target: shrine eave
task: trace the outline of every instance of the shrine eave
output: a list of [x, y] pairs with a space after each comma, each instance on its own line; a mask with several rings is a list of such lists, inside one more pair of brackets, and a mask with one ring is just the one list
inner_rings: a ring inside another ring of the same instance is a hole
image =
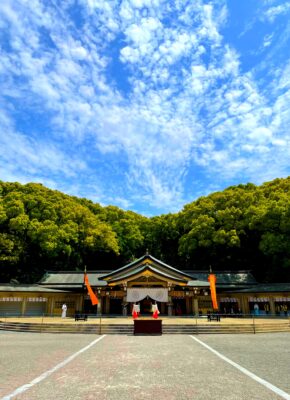
[[167, 277], [171, 279], [178, 280], [186, 282], [195, 279], [191, 275], [172, 267], [148, 254], [146, 254], [140, 258], [120, 268], [98, 278], [104, 280], [111, 281], [124, 274], [124, 276], [130, 276], [136, 274], [141, 270], [138, 268], [144, 269], [144, 266], [152, 268], [155, 268], [155, 272], [160, 275]]
[[101, 278], [107, 281], [109, 284], [115, 282], [127, 281], [133, 278], [134, 278], [134, 276], [142, 274], [142, 272], [146, 273], [147, 270], [155, 275], [160, 276], [161, 280], [166, 280], [187, 284], [188, 280], [181, 277], [179, 277], [172, 275], [160, 270], [149, 264], [142, 264], [142, 265], [135, 269], [130, 271], [124, 271], [124, 273], [119, 274], [110, 278], [104, 277]]

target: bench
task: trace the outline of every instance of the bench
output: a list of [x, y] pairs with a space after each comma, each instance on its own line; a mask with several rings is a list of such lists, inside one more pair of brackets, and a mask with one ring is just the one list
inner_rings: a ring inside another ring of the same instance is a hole
[[220, 322], [220, 315], [218, 314], [208, 314], [208, 320], [209, 322], [214, 321]]
[[84, 320], [82, 321], [87, 321], [88, 316], [86, 316], [88, 315], [80, 312], [76, 312], [75, 315], [75, 321]]

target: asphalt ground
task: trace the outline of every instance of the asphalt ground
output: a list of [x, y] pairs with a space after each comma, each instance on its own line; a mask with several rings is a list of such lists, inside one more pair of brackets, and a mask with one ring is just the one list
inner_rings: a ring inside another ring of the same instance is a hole
[[[200, 335], [192, 337], [187, 335], [140, 336], [111, 335], [100, 337], [94, 335], [18, 333], [1, 332], [0, 337], [0, 398], [28, 400], [42, 399], [55, 400], [69, 399], [140, 400], [146, 399], [155, 400], [233, 400], [246, 399], [273, 400], [285, 398], [249, 377], [209, 349], [214, 349], [221, 355], [287, 393], [290, 400], [290, 333], [284, 333], [249, 335]], [[31, 382], [42, 374], [42, 379], [14, 397], [9, 396], [18, 388]], [[94, 341], [92, 345], [62, 366], [59, 364]], [[60, 366], [50, 376], [47, 372], [56, 366]], [[207, 348], [193, 338], [211, 347]]]

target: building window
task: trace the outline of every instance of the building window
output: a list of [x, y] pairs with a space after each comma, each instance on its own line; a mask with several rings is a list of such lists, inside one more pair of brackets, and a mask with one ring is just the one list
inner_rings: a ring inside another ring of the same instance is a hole
[[206, 309], [211, 309], [212, 307], [212, 301], [210, 300], [199, 300], [198, 302], [199, 308]]
[[62, 300], [64, 301], [56, 301], [55, 304], [55, 308], [60, 309], [62, 309], [62, 305], [65, 304], [67, 305], [67, 308], [75, 308], [75, 301], [68, 301]]
[[22, 302], [23, 298], [19, 297], [2, 297], [4, 298], [0, 298], [0, 301], [5, 302]]
[[47, 302], [47, 298], [39, 297], [30, 297], [32, 298], [27, 298], [27, 301], [30, 302]]

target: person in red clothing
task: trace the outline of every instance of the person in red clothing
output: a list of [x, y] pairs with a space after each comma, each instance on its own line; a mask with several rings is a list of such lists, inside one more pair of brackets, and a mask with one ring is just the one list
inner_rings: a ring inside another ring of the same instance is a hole
[[155, 319], [157, 319], [159, 314], [160, 313], [158, 309], [158, 305], [156, 303], [152, 305], [153, 317]]
[[134, 304], [133, 306], [132, 313], [133, 319], [139, 318], [138, 317], [140, 314], [140, 306], [138, 304]]

